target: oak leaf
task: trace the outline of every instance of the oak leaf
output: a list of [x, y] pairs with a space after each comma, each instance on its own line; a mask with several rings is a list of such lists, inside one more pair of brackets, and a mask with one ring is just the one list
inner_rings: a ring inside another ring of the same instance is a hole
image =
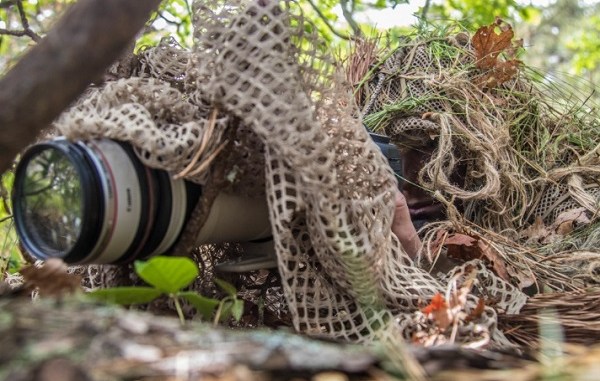
[[[511, 26], [498, 17], [493, 24], [479, 28], [472, 39], [472, 43], [476, 60], [475, 65], [479, 70], [486, 71], [484, 75], [475, 81], [481, 88], [494, 88], [512, 79], [518, 72], [519, 66], [523, 63], [519, 60], [515, 59], [517, 52], [522, 46], [522, 39], [513, 43], [514, 33]], [[503, 52], [506, 60], [503, 61], [498, 58]]]
[[[501, 19], [497, 18], [495, 22], [488, 26], [483, 26], [478, 29], [472, 39], [472, 43], [476, 58], [476, 67], [483, 70], [489, 70], [496, 66], [499, 54], [506, 50], [511, 46], [511, 42], [514, 36], [514, 33], [511, 26], [504, 23]], [[499, 29], [499, 33], [495, 32]]]

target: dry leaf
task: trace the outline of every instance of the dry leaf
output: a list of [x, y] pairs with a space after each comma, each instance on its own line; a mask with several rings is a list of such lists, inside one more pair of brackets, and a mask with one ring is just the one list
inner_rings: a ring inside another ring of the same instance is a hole
[[473, 321], [479, 319], [482, 315], [484, 311], [485, 307], [485, 303], [483, 298], [479, 298], [478, 301], [477, 305], [469, 314], [465, 319], [466, 323], [467, 322]]
[[483, 88], [493, 88], [498, 86], [508, 81], [514, 77], [518, 72], [519, 67], [522, 62], [518, 60], [512, 60], [508, 61], [502, 62], [497, 62], [495, 66], [485, 75], [478, 80], [478, 84]]
[[527, 273], [517, 269], [513, 266], [507, 264], [506, 268], [510, 276], [513, 280], [512, 285], [516, 279], [516, 285], [519, 289], [523, 289], [532, 286], [535, 282], [535, 275], [531, 271], [531, 270]]
[[[472, 43], [476, 58], [476, 67], [483, 70], [488, 70], [494, 68], [496, 65], [499, 54], [511, 46], [511, 42], [514, 36], [514, 33], [511, 27], [500, 19], [496, 19], [496, 22], [488, 26], [480, 27], [472, 38]], [[496, 33], [496, 31], [500, 26], [500, 33]]]
[[495, 274], [506, 281], [510, 281], [510, 278], [506, 268], [504, 260], [500, 257], [497, 251], [492, 248], [489, 244], [479, 239], [478, 244], [478, 248], [481, 252], [482, 257], [486, 259], [490, 263]]
[[533, 242], [539, 243], [543, 242], [548, 236], [552, 234], [548, 227], [544, 223], [542, 218], [539, 215], [535, 220], [533, 224], [528, 227], [521, 232], [520, 237], [527, 240], [528, 243], [535, 243]]
[[490, 265], [496, 275], [507, 281], [510, 280], [504, 261], [490, 245], [479, 239], [466, 235], [457, 233], [449, 236], [447, 240], [444, 243], [448, 250], [448, 257], [460, 260], [466, 262], [475, 259], [483, 259]]
[[[523, 63], [515, 58], [518, 51], [522, 45], [522, 40], [513, 43], [514, 32], [509, 24], [498, 18], [495, 23], [479, 28], [472, 39], [472, 43], [476, 58], [475, 64], [478, 69], [486, 71], [484, 75], [477, 79], [476, 83], [483, 88], [493, 88], [502, 84], [513, 78], [518, 72], [519, 66]], [[499, 60], [500, 53], [505, 53], [506, 61]], [[499, 33], [495, 32], [499, 29]]]
[[582, 207], [577, 209], [568, 210], [558, 215], [553, 224], [553, 229], [558, 235], [563, 236], [571, 233], [574, 229], [576, 224], [581, 225], [588, 225], [591, 221], [587, 215], [587, 210]]
[[444, 331], [448, 327], [449, 327], [452, 322], [447, 302], [439, 292], [432, 297], [430, 304], [423, 308], [422, 307], [422, 312], [434, 321], [436, 325], [440, 330]]
[[505, 54], [508, 59], [514, 59], [517, 55], [520, 49], [522, 49], [524, 40], [522, 38], [517, 40], [516, 40], [505, 50]]
[[473, 237], [466, 235], [458, 233], [456, 233], [449, 236], [444, 243], [447, 246], [461, 246], [472, 247], [477, 243], [477, 239]]
[[81, 277], [68, 273], [66, 264], [61, 260], [57, 258], [50, 258], [41, 267], [29, 266], [20, 271], [25, 281], [25, 286], [30, 292], [38, 287], [40, 295], [47, 296], [60, 296], [65, 294], [72, 293], [80, 289]]

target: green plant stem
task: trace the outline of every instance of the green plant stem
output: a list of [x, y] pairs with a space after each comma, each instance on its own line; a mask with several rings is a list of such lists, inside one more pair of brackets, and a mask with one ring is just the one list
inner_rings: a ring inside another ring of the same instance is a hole
[[178, 295], [170, 295], [170, 296], [174, 301], [177, 313], [179, 317], [180, 321], [182, 325], [185, 324], [185, 319], [181, 305], [177, 296]]
[[222, 310], [224, 305], [224, 301], [228, 298], [224, 298], [219, 304], [213, 321], [213, 325], [216, 326], [217, 326], [221, 316]]

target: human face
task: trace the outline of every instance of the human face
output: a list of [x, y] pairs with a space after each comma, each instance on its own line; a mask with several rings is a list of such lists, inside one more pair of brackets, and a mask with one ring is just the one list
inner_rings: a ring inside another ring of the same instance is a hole
[[413, 224], [418, 229], [425, 223], [443, 219], [445, 216], [445, 207], [432, 197], [432, 191], [425, 189], [419, 185], [418, 176], [419, 172], [430, 158], [434, 148], [432, 145], [431, 147], [418, 147], [420, 148], [406, 147], [401, 150], [403, 173], [404, 178], [401, 187], [401, 191], [405, 198]]

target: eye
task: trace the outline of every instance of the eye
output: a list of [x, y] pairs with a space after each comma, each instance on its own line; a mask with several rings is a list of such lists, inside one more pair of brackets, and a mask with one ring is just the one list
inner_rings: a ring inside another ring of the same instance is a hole
[[430, 152], [434, 150], [438, 147], [438, 140], [436, 137], [435, 139], [427, 141], [426, 146], [425, 144], [425, 149]]

